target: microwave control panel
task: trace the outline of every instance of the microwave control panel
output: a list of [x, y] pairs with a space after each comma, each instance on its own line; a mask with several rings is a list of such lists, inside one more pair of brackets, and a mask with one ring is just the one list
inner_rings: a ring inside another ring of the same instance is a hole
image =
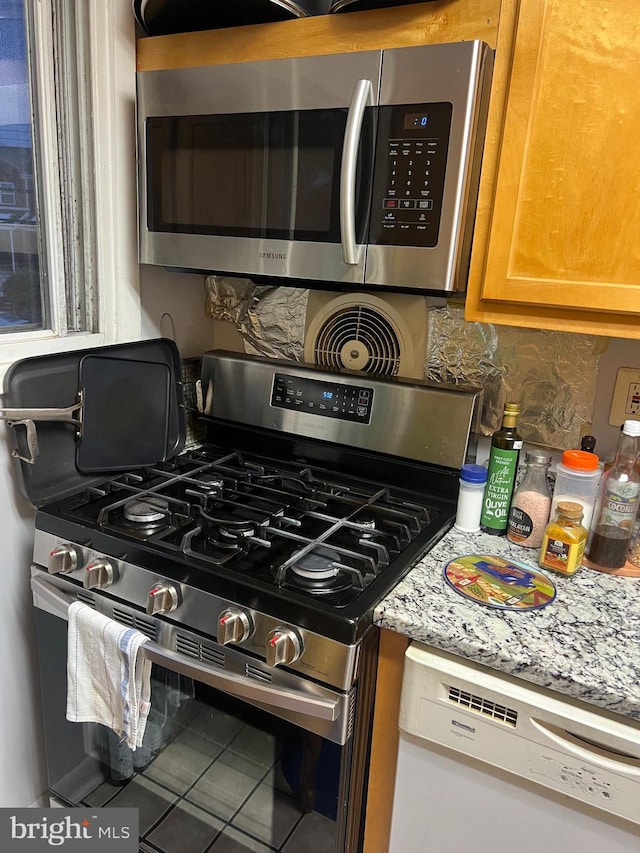
[[374, 244], [425, 247], [436, 247], [438, 242], [453, 107], [450, 102], [380, 107], [377, 139], [369, 241]]
[[278, 408], [287, 409], [332, 418], [366, 424], [370, 423], [374, 392], [372, 388], [323, 381], [276, 373], [274, 377], [271, 398], [271, 405]]

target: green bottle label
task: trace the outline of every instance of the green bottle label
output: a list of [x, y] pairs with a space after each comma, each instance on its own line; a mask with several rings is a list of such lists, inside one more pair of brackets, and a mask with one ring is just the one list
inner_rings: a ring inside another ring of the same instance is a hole
[[519, 454], [519, 450], [505, 450], [491, 447], [487, 480], [481, 517], [481, 525], [494, 530], [505, 530], [507, 526], [510, 502]]

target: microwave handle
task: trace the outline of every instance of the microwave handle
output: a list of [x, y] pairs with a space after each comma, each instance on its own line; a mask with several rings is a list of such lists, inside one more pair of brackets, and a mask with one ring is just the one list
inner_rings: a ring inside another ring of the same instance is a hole
[[358, 264], [358, 248], [356, 242], [355, 210], [356, 206], [355, 196], [358, 149], [366, 106], [372, 102], [373, 91], [371, 80], [361, 79], [355, 84], [347, 118], [343, 147], [340, 183], [340, 224], [343, 259], [346, 264], [353, 265]]

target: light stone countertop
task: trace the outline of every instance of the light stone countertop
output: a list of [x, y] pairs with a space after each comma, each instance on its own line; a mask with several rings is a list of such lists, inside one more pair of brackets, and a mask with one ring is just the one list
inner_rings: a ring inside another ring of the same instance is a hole
[[462, 533], [452, 529], [375, 608], [374, 624], [453, 654], [622, 715], [640, 720], [640, 579], [614, 576], [582, 567], [573, 577], [567, 578], [549, 572], [558, 588], [556, 598], [542, 609], [519, 612], [498, 610], [467, 599], [450, 587], [444, 578], [443, 571], [447, 562], [456, 557], [473, 554], [495, 555], [527, 563], [542, 572], [537, 563], [538, 549], [526, 549], [509, 543], [506, 537]]

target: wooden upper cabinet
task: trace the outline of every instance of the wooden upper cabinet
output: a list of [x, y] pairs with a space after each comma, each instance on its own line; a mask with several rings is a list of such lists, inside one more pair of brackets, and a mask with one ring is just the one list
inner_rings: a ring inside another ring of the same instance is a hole
[[404, 6], [377, 9], [361, 12], [314, 16], [288, 21], [198, 32], [193, 32], [139, 39], [137, 43], [137, 69], [141, 71], [170, 68], [316, 55], [478, 39], [495, 48], [501, 0], [433, 0]]
[[623, 0], [523, 0], [515, 10], [516, 25], [511, 72], [502, 94], [495, 90], [489, 129], [499, 127], [504, 116], [501, 134], [487, 140], [470, 281], [465, 313], [466, 319], [640, 338], [640, 17], [636, 4]]

